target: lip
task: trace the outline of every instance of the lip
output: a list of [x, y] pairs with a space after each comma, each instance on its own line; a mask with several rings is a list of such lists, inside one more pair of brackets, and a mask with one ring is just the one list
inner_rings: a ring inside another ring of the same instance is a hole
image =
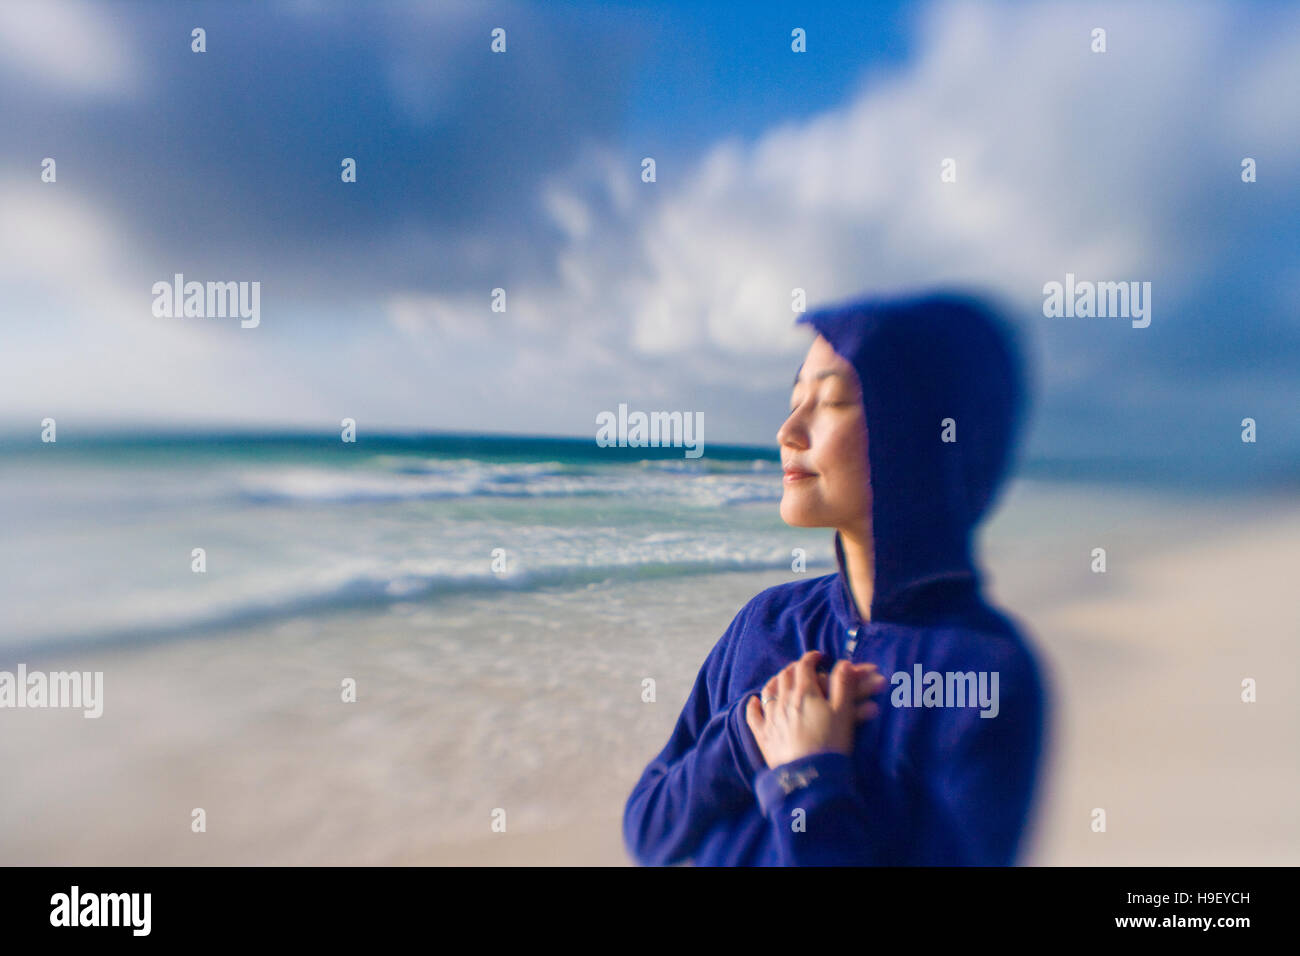
[[788, 468], [784, 470], [783, 483], [788, 484], [792, 484], [815, 477], [814, 473], [808, 472], [795, 468]]

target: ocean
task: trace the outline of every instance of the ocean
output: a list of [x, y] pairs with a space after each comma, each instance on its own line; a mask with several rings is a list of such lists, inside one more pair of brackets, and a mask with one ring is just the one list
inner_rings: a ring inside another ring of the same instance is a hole
[[[6, 455], [0, 469], [0, 513], [7, 533], [0, 574], [7, 611], [0, 651], [138, 642], [235, 626], [260, 626], [295, 617], [480, 592], [499, 596], [539, 588], [581, 587], [589, 583], [790, 567], [795, 546], [814, 551], [813, 565], [829, 560], [823, 536], [785, 527], [775, 510], [781, 494], [780, 463], [774, 449], [710, 448], [707, 459], [686, 460], [678, 450], [599, 448], [588, 440], [448, 437], [372, 439], [353, 444], [322, 438], [214, 436], [205, 439], [129, 438], [37, 446]], [[196, 572], [195, 549], [203, 549], [203, 570]]]
[[[679, 449], [599, 448], [592, 440], [454, 436], [364, 438], [353, 445], [329, 437], [153, 434], [1, 443], [0, 667], [103, 672], [102, 717], [86, 720], [80, 711], [22, 709], [1, 711], [0, 760], [12, 773], [0, 808], [0, 862], [41, 864], [334, 863], [442, 862], [455, 847], [501, 847], [492, 823], [504, 817], [510, 834], [600, 834], [617, 858], [618, 820], [632, 783], [667, 738], [704, 658], [741, 607], [766, 586], [833, 571], [832, 530], [791, 528], [780, 520], [781, 474], [776, 448], [708, 447], [702, 459], [686, 460]], [[1123, 596], [1137, 560], [1271, 512], [1268, 498], [1047, 476], [1014, 480], [981, 538], [990, 591], [1013, 613]], [[1077, 670], [1125, 659], [1125, 647], [1090, 640], [1053, 650]], [[1115, 574], [1092, 573], [1091, 550], [1106, 546]], [[199, 809], [208, 829], [192, 829]]]

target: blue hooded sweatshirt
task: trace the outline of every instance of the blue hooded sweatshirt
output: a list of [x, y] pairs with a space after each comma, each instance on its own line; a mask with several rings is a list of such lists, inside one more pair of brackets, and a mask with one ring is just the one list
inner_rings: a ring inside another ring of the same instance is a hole
[[[941, 294], [909, 299], [865, 300], [824, 308], [801, 317], [855, 368], [861, 383], [866, 423], [874, 558], [870, 621], [862, 622], [851, 594], [839, 532], [834, 533], [838, 572], [767, 588], [745, 604], [707, 656], [666, 746], [647, 766], [625, 805], [622, 834], [629, 853], [641, 865], [1008, 865], [1015, 862], [1038, 780], [1048, 700], [1037, 659], [1011, 620], [986, 602], [972, 551], [972, 531], [988, 510], [1011, 463], [1024, 403], [1025, 385], [1017, 345], [1001, 319], [978, 298]], [[878, 715], [857, 726], [852, 757], [828, 750], [769, 769], [745, 720], [747, 701], [785, 666], [815, 648], [832, 661], [874, 662], [890, 682], [876, 697]]]

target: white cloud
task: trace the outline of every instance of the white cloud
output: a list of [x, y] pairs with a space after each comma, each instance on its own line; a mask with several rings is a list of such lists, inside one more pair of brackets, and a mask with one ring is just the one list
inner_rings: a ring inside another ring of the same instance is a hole
[[[1260, 158], [1261, 176], [1277, 177], [1300, 157], [1293, 91], [1300, 87], [1300, 16], [1272, 10], [1273, 23], [1238, 18], [1227, 6], [947, 5], [932, 8], [914, 42], [915, 58], [894, 75], [869, 74], [849, 99], [805, 120], [781, 122], [753, 141], [723, 138], [687, 168], [661, 166], [659, 183], [641, 183], [638, 151], [585, 143], [572, 168], [539, 191], [537, 203], [563, 236], [551, 277], [541, 280], [515, 275], [490, 233], [445, 235], [404, 232], [373, 254], [442, 257], [451, 242], [473, 270], [494, 277], [480, 290], [393, 289], [371, 315], [348, 317], [349, 354], [366, 360], [344, 377], [329, 342], [308, 323], [284, 335], [274, 315], [249, 332], [151, 320], [148, 309], [147, 240], [65, 185], [34, 190], [35, 170], [0, 182], [0, 280], [41, 311], [39, 321], [7, 327], [0, 393], [6, 408], [44, 406], [48, 395], [125, 417], [163, 406], [177, 415], [309, 420], [342, 401], [390, 424], [578, 431], [590, 424], [590, 404], [668, 395], [721, 409], [713, 434], [768, 441], [775, 428], [750, 396], [774, 393], [776, 414], [808, 331], [794, 327], [790, 290], [805, 288], [810, 308], [854, 295], [949, 281], [979, 282], [1032, 312], [1041, 304], [1041, 284], [1066, 272], [1116, 279], [1162, 276], [1193, 294], [1250, 227], [1248, 216], [1220, 216], [1234, 201], [1240, 155]], [[23, 62], [70, 89], [120, 89], [130, 75], [129, 55], [115, 68], [97, 60], [100, 31], [92, 14], [65, 26], [71, 48], [41, 36]], [[1044, 350], [1046, 380], [1081, 394], [1104, 383], [1109, 362], [1141, 337], [1081, 335], [1056, 331]], [[1279, 270], [1257, 275], [1279, 287], [1260, 301], [1291, 303], [1297, 273]], [[1089, 30], [1107, 27], [1110, 53], [1089, 52]], [[490, 312], [491, 284], [507, 288], [508, 312]], [[1119, 357], [1122, 369], [1159, 358], [1154, 349]], [[958, 183], [940, 183], [940, 161], [957, 159]], [[1156, 288], [1157, 309], [1173, 305], [1178, 289]], [[13, 68], [13, 39], [4, 39], [0, 57]], [[463, 417], [454, 403], [472, 393], [476, 401]], [[1291, 185], [1286, 200], [1300, 206], [1300, 190]], [[1158, 312], [1151, 333], [1172, 317]]]
[[591, 226], [591, 217], [589, 209], [580, 198], [560, 188], [551, 187], [544, 190], [542, 198], [543, 204], [555, 223], [572, 239], [581, 240], [589, 233]]
[[[1261, 153], [1289, 161], [1300, 148], [1294, 115], [1300, 70], [1300, 17], [1286, 12], [1282, 26], [1235, 18], [1231, 8], [1193, 5], [994, 5], [958, 3], [935, 6], [922, 21], [915, 60], [889, 79], [872, 76], [851, 101], [800, 122], [784, 122], [750, 144], [726, 138], [689, 170], [642, 185], [637, 168], [584, 157], [593, 189], [607, 192], [582, 229], [569, 229], [560, 282], [588, 310], [624, 316], [626, 344], [648, 356], [680, 356], [683, 383], [702, 349], [718, 349], [752, 365], [763, 354], [789, 354], [805, 342], [791, 335], [790, 289], [806, 288], [810, 307], [858, 294], [947, 282], [977, 283], [1032, 313], [1041, 306], [1042, 284], [1066, 273], [1115, 279], [1163, 277], [1175, 283], [1157, 290], [1162, 308], [1199, 292], [1216, 261], [1236, 240], [1231, 228], [1213, 228], [1215, 203], [1237, 185], [1237, 155]], [[1095, 335], [1083, 353], [1067, 338], [1048, 347], [1049, 370], [1076, 379], [1103, 371], [1116, 339]], [[1091, 53], [1091, 29], [1101, 23], [1108, 29], [1109, 53]], [[957, 183], [940, 182], [940, 163], [947, 156], [957, 160]], [[638, 205], [645, 212], [630, 225], [627, 212]]]
[[[0, 174], [0, 209], [4, 210], [5, 229], [0, 230], [0, 286], [7, 290], [3, 324], [4, 349], [0, 349], [0, 405], [8, 421], [52, 414], [104, 420], [185, 418], [236, 419], [253, 411], [236, 385], [268, 356], [237, 337], [258, 332], [208, 323], [206, 319], [167, 319], [152, 316], [152, 283], [172, 277], [144, 273], [138, 263], [147, 244], [99, 203], [64, 182], [41, 184], [35, 171], [26, 178]], [[277, 405], [262, 406], [274, 420]]]
[[119, 29], [113, 17], [106, 15], [105, 5], [67, 0], [6, 0], [0, 7], [0, 70], [61, 94], [115, 98], [128, 98], [136, 93], [142, 80], [139, 57], [133, 47], [130, 36]]

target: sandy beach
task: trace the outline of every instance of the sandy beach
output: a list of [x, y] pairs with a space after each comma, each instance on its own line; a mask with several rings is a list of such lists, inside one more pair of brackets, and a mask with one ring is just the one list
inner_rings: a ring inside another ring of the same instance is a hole
[[[610, 582], [582, 587], [393, 604], [379, 614], [359, 610], [134, 647], [27, 663], [105, 671], [105, 716], [89, 721], [76, 711], [7, 711], [0, 757], [11, 771], [0, 815], [0, 860], [12, 864], [174, 864], [629, 865], [619, 834], [623, 802], [643, 767], [666, 740], [699, 665], [737, 609], [762, 588], [789, 579], [788, 570]], [[1233, 505], [1154, 500], [1147, 495], [1050, 486], [1014, 491], [985, 534], [992, 593], [1026, 626], [1051, 678], [1056, 707], [1049, 767], [1025, 861], [1038, 864], [1294, 864], [1300, 861], [1300, 830], [1293, 808], [1300, 783], [1300, 709], [1295, 662], [1298, 628], [1290, 576], [1300, 561], [1300, 508], [1244, 498]], [[1096, 545], [1108, 548], [1107, 574], [1089, 572], [1089, 553]], [[341, 704], [338, 685], [345, 676], [358, 680], [358, 702]], [[658, 680], [658, 703], [642, 704], [639, 684], [646, 675]], [[1241, 703], [1241, 680], [1258, 681], [1258, 703]], [[1092, 809], [1106, 810], [1107, 832], [1090, 831]], [[208, 830], [191, 832], [191, 812], [202, 807]], [[507, 811], [506, 833], [490, 829], [497, 808]]]
[[[1041, 604], [1007, 586], [1012, 603], [1027, 609], [1036, 632], [1050, 636], [1050, 655], [1058, 692], [1059, 724], [1036, 845], [1027, 862], [1050, 865], [1294, 865], [1300, 861], [1300, 826], [1294, 809], [1300, 789], [1300, 712], [1296, 659], [1300, 627], [1292, 579], [1300, 561], [1300, 511], [1294, 510], [1146, 555], [1124, 574], [1122, 588], [1101, 596]], [[1091, 832], [1091, 812], [1096, 806], [1107, 810], [1107, 832]], [[1242, 680], [1256, 681], [1257, 702], [1242, 703]]]
[[[1296, 865], [1300, 860], [1300, 824], [1294, 811], [1300, 788], [1300, 704], [1296, 659], [1300, 628], [1291, 579], [1300, 563], [1300, 507], [1232, 527], [1237, 517], [1223, 514], [1201, 526], [1190, 514], [1185, 533], [1157, 548], [1143, 542], [1142, 528], [1113, 529], [1128, 547], [1140, 548], [1140, 559], [1098, 587], [1096, 595], [1057, 598], [1051, 561], [1006, 541], [995, 592], [1031, 628], [1053, 677], [1057, 708], [1054, 742], [1035, 824], [1021, 862], [1030, 865]], [[513, 846], [498, 838], [445, 848], [436, 862], [460, 865], [534, 864], [627, 865], [615, 815], [589, 824], [519, 837]], [[1241, 703], [1241, 681], [1250, 676], [1257, 682], [1258, 702]], [[1106, 810], [1106, 833], [1092, 832], [1092, 810]]]

